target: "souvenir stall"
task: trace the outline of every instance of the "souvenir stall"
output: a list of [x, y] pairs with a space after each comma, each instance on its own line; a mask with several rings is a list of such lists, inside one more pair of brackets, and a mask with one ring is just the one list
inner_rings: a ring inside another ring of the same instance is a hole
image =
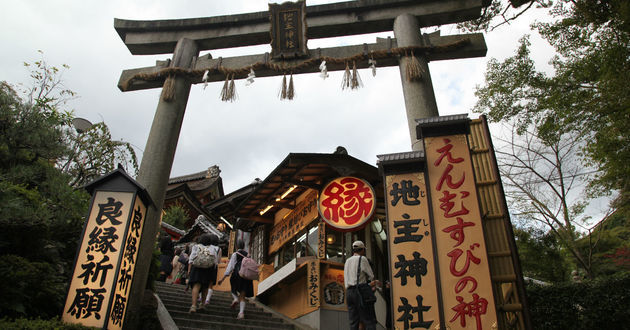
[[[343, 272], [344, 262], [351, 254], [351, 245], [354, 240], [363, 240], [376, 277], [383, 281], [387, 279], [387, 244], [384, 230], [385, 208], [383, 202], [383, 189], [377, 168], [348, 155], [342, 147], [332, 154], [289, 154], [278, 166], [236, 209], [236, 228], [251, 233], [249, 247], [251, 256], [261, 265], [261, 274], [256, 286], [257, 299], [290, 318], [316, 328], [344, 328], [348, 325]], [[377, 293], [379, 297], [376, 307], [379, 323], [385, 325], [386, 305], [384, 295]]]

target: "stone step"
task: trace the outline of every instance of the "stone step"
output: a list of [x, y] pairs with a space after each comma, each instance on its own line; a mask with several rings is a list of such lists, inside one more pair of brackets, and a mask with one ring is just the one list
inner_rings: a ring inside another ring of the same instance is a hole
[[[237, 306], [234, 310], [228, 307], [226, 308], [219, 308], [211, 305], [207, 305], [203, 310], [200, 310], [196, 313], [205, 314], [210, 314], [228, 317], [236, 315], [239, 310]], [[259, 318], [269, 318], [274, 317], [269, 313], [265, 312], [260, 309], [255, 307], [248, 303], [245, 309], [245, 313]], [[190, 305], [178, 305], [168, 304], [163, 301], [164, 305], [171, 314], [175, 312], [188, 313]]]
[[245, 309], [245, 319], [237, 319], [238, 311], [238, 306], [234, 309], [229, 308], [233, 298], [230, 292], [214, 291], [209, 305], [195, 313], [188, 313], [191, 301], [191, 290], [186, 291], [184, 285], [168, 284], [161, 282], [155, 282], [156, 292], [176, 325], [182, 330], [205, 329], [295, 329], [292, 325], [276, 317], [253, 304], [248, 302]]
[[278, 319], [269, 317], [265, 318], [258, 318], [245, 312], [245, 319], [237, 319], [237, 312], [236, 312], [230, 316], [224, 317], [216, 316], [211, 314], [195, 313], [188, 314], [190, 313], [171, 312], [171, 316], [178, 326], [190, 326], [199, 322], [214, 324], [232, 324], [236, 326], [247, 326], [264, 327], [268, 329], [293, 329], [292, 325], [287, 324]]

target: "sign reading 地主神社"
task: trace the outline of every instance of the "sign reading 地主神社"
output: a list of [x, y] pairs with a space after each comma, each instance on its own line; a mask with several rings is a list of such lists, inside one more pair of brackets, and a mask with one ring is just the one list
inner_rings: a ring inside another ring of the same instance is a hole
[[[81, 324], [86, 326], [110, 329], [122, 329], [134, 271], [147, 206], [151, 201], [147, 198], [143, 198], [133, 189], [142, 190], [134, 183], [127, 185], [120, 185], [120, 178], [131, 180], [120, 169], [100, 180], [105, 185], [105, 189], [94, 188], [91, 206], [75, 262], [75, 268], [71, 280], [62, 317], [64, 322]], [[118, 189], [122, 187], [131, 189]]]
[[319, 213], [323, 220], [330, 226], [340, 231], [351, 231], [359, 229], [367, 223], [373, 215], [376, 205], [376, 199], [373, 187], [366, 181], [362, 179], [354, 177], [340, 177], [328, 183], [323, 189], [319, 197], [318, 206]]
[[433, 325], [439, 323], [439, 308], [433, 244], [433, 235], [431, 225], [424, 172], [419, 170], [412, 173], [398, 173], [387, 175], [385, 179], [388, 221], [390, 264], [393, 315], [392, 320], [396, 329], [421, 328], [429, 328]]

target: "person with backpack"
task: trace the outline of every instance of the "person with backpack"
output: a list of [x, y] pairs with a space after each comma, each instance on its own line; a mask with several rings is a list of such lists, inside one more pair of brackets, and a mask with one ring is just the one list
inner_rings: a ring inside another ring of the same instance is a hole
[[197, 307], [197, 302], [199, 299], [199, 294], [201, 294], [201, 302], [205, 301], [208, 289], [211, 283], [216, 283], [217, 265], [218, 257], [220, 252], [218, 247], [212, 245], [214, 235], [206, 233], [199, 236], [198, 244], [194, 245], [189, 258], [188, 271], [189, 284], [192, 288], [191, 306], [188, 313], [194, 313], [205, 308], [201, 303]]
[[243, 260], [249, 255], [244, 249], [244, 243], [242, 240], [238, 240], [236, 246], [238, 250], [231, 255], [230, 260], [226, 268], [224, 275], [219, 282], [220, 285], [228, 275], [230, 277], [231, 293], [233, 297], [233, 301], [230, 308], [235, 308], [238, 303], [239, 306], [239, 313], [236, 319], [243, 319], [246, 304], [245, 297], [253, 297], [253, 280], [241, 277], [239, 274]]
[[208, 287], [204, 305], [206, 306], [209, 304], [213, 291], [213, 286], [216, 285], [217, 281], [218, 265], [220, 262], [222, 254], [222, 251], [220, 247], [218, 247], [219, 239], [216, 235], [211, 235], [211, 246], [212, 250], [216, 252], [216, 256], [215, 263], [214, 267], [211, 268], [211, 273], [209, 285]]

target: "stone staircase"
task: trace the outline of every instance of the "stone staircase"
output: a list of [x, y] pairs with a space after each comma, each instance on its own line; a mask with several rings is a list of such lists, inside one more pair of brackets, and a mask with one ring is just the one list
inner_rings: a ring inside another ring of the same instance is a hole
[[248, 302], [245, 311], [245, 319], [237, 319], [238, 310], [238, 306], [234, 309], [229, 308], [233, 298], [229, 292], [214, 291], [209, 305], [202, 310], [195, 313], [188, 313], [191, 302], [191, 290], [185, 293], [185, 286], [174, 284], [167, 284], [163, 282], [155, 282], [156, 292], [177, 327], [182, 330], [195, 329], [300, 329], [287, 321], [266, 311], [251, 302]]

